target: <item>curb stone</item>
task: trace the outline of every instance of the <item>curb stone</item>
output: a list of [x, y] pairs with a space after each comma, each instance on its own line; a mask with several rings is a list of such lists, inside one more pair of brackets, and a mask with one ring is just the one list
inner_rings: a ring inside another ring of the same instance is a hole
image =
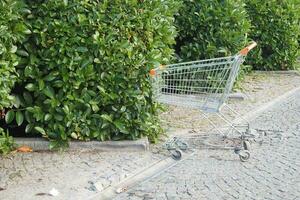
[[[127, 151], [131, 152], [138, 151], [148, 151], [149, 149], [149, 142], [147, 138], [143, 138], [138, 140], [132, 141], [106, 141], [102, 142], [98, 141], [91, 141], [87, 142], [81, 141], [71, 141], [69, 144], [69, 149], [72, 150], [81, 149], [88, 150], [109, 151]], [[42, 151], [49, 150], [49, 146], [50, 142], [47, 140], [43, 138], [15, 138], [15, 141], [17, 145], [26, 145], [32, 147], [34, 151]]]

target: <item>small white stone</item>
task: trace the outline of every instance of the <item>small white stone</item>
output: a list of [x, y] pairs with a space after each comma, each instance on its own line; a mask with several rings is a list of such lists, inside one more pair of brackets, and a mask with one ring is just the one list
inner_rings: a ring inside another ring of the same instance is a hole
[[117, 195], [118, 194], [119, 194], [126, 191], [128, 189], [126, 188], [121, 188], [123, 187], [119, 188], [116, 190]]
[[94, 184], [94, 185], [98, 191], [102, 191], [103, 189], [103, 184], [102, 186], [101, 182], [97, 182], [95, 183]]

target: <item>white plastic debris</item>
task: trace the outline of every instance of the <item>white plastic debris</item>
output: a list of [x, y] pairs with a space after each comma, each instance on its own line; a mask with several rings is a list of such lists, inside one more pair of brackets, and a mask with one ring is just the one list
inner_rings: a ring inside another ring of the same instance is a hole
[[49, 193], [50, 195], [54, 196], [58, 196], [59, 195], [59, 191], [57, 189], [53, 188], [52, 188]]

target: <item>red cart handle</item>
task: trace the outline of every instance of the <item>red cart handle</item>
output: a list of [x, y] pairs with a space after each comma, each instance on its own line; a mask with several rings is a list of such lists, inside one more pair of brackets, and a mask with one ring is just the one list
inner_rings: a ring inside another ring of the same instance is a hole
[[251, 50], [257, 46], [257, 44], [258, 43], [254, 42], [252, 44], [246, 47], [239, 52], [241, 55], [246, 56], [250, 50]]

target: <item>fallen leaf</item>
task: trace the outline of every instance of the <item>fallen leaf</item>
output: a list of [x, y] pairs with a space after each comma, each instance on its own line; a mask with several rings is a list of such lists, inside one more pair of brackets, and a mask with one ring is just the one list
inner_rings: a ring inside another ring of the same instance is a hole
[[21, 146], [16, 149], [18, 152], [32, 152], [33, 150], [31, 147], [24, 145], [25, 146]]

